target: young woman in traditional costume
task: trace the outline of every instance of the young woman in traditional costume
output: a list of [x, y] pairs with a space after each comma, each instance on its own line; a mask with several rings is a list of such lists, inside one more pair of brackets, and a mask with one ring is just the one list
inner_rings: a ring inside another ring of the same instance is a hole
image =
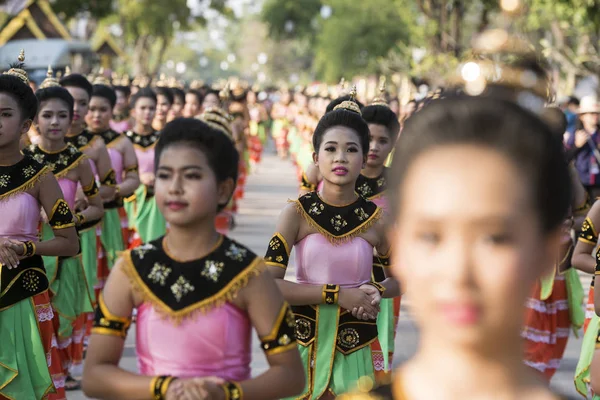
[[[100, 300], [94, 331], [87, 356], [83, 383], [86, 395], [101, 399], [127, 398], [146, 399], [236, 399], [259, 400], [277, 399], [299, 393], [304, 383], [304, 376], [295, 343], [293, 316], [260, 258], [242, 245], [217, 233], [214, 227], [216, 214], [229, 202], [236, 180], [238, 155], [230, 138], [197, 119], [178, 119], [167, 124], [156, 147], [157, 155], [155, 197], [170, 226], [169, 234], [125, 253], [114, 268]], [[140, 375], [118, 368], [133, 307], [138, 309], [136, 346]], [[268, 371], [251, 379], [251, 327], [256, 329], [270, 365]]]
[[140, 180], [141, 184], [135, 191], [134, 195], [125, 200], [125, 207], [129, 220], [129, 227], [134, 230], [134, 238], [130, 244], [130, 248], [152, 241], [166, 233], [166, 223], [157, 206], [154, 196], [155, 170], [154, 166], [155, 158], [155, 147], [161, 133], [154, 130], [152, 124], [156, 110], [157, 98], [155, 93], [149, 88], [143, 88], [131, 98], [131, 104], [136, 122], [133, 130], [128, 131], [126, 135], [133, 145], [138, 160]]
[[[77, 255], [79, 246], [75, 229], [75, 218], [62, 196], [61, 189], [48, 167], [21, 153], [19, 145], [21, 135], [26, 134], [36, 115], [38, 104], [36, 97], [28, 85], [28, 77], [23, 69], [24, 53], [20, 53], [19, 62], [0, 77], [0, 200], [0, 213], [3, 217], [0, 224], [0, 341], [2, 348], [0, 352], [0, 399], [64, 399], [64, 374], [56, 342], [57, 321], [50, 303], [49, 282], [41, 256], [70, 257]], [[41, 220], [40, 207], [44, 210], [55, 238], [39, 242], [38, 231]]]
[[[193, 89], [191, 89], [186, 92], [185, 97], [185, 104], [182, 112], [182, 116], [190, 118], [196, 117], [201, 111], [204, 97], [200, 91]], [[218, 100], [218, 93], [217, 98]]]
[[[492, 98], [463, 96], [434, 101], [408, 120], [399, 141], [390, 175], [391, 183], [388, 193], [395, 223], [390, 231], [394, 252], [391, 268], [411, 297], [411, 309], [420, 331], [420, 343], [415, 356], [394, 372], [392, 384], [372, 394], [357, 394], [343, 399], [465, 399], [469, 398], [557, 399], [539, 374], [523, 363], [523, 341], [520, 335], [525, 311], [523, 305], [533, 286], [555, 263], [562, 234], [562, 225], [572, 203], [569, 173], [561, 143], [541, 119], [512, 102]], [[368, 391], [373, 383], [364, 381], [361, 389]]]
[[[377, 316], [381, 297], [396, 296], [399, 290], [392, 278], [376, 284], [372, 279], [373, 248], [384, 263], [388, 263], [390, 247], [385, 238], [383, 226], [379, 221], [382, 211], [377, 205], [356, 194], [355, 189], [356, 181], [365, 162], [369, 147], [369, 132], [367, 123], [363, 120], [357, 104], [349, 99], [321, 118], [313, 136], [314, 159], [323, 177], [323, 188], [318, 192], [311, 192], [290, 203], [282, 212], [277, 223], [277, 230], [269, 243], [265, 259], [285, 298], [292, 305], [296, 319], [296, 336], [308, 379], [300, 399], [329, 399], [350, 389], [361, 376], [375, 377], [370, 345], [377, 337]], [[294, 246], [296, 250], [296, 283], [284, 280], [290, 253]]]
[[[173, 94], [169, 88], [163, 86], [159, 86], [154, 89], [156, 96], [157, 100], [156, 111], [154, 119], [152, 123], [152, 128], [157, 131], [161, 131], [167, 123], [169, 113], [174, 101], [174, 97]], [[165, 85], [167, 81], [163, 81], [158, 83], [164, 85]]]
[[[78, 74], [68, 74], [60, 80], [60, 84], [69, 91], [74, 100], [73, 116], [70, 128], [65, 140], [86, 155], [96, 175], [101, 197], [104, 202], [111, 201], [116, 195], [116, 179], [107, 147], [102, 139], [87, 129], [86, 122], [94, 86], [83, 76]], [[87, 283], [94, 288], [94, 295], [93, 300], [95, 306], [96, 296], [108, 275], [108, 269], [106, 255], [101, 239], [102, 225], [102, 217], [97, 220], [88, 220], [77, 227], [80, 238], [82, 260], [85, 270]], [[81, 189], [75, 208], [76, 211], [86, 206], [85, 198]], [[85, 342], [91, 330], [93, 315], [91, 312], [88, 318]], [[110, 232], [110, 228], [105, 230]]]
[[[362, 114], [369, 127], [370, 137], [370, 143], [366, 163], [357, 180], [356, 187], [357, 193], [381, 207], [384, 212], [389, 212], [387, 193], [388, 168], [385, 167], [385, 163], [395, 144], [400, 128], [397, 115], [388, 106], [385, 99], [385, 84], [383, 81], [380, 88], [380, 95], [374, 99], [371, 104], [362, 108]], [[382, 299], [380, 306], [380, 312], [377, 319], [378, 331], [378, 338], [372, 345], [373, 361], [378, 381], [391, 371], [391, 363], [393, 359], [395, 332], [398, 322], [400, 307], [400, 296], [392, 299]], [[378, 257], [373, 256], [373, 277], [376, 282], [384, 281], [386, 277], [384, 270], [390, 265], [380, 261]]]
[[130, 123], [131, 119], [129, 107], [129, 100], [131, 93], [129, 86], [122, 85], [129, 82], [126, 77], [125, 82], [119, 82], [122, 83], [113, 87], [117, 98], [113, 111], [113, 116], [111, 119], [110, 126], [115, 132], [122, 133], [126, 132], [131, 128]]
[[[36, 118], [37, 129], [40, 134], [39, 144], [34, 144], [25, 149], [24, 153], [40, 163], [49, 167], [57, 180], [67, 203], [71, 209], [75, 209], [78, 186], [82, 188], [85, 198], [85, 205], [76, 215], [77, 219], [76, 226], [82, 226], [87, 221], [97, 221], [102, 217], [103, 211], [102, 202], [92, 169], [84, 154], [71, 144], [65, 141], [65, 136], [71, 125], [74, 100], [67, 90], [61, 86], [49, 70], [47, 79], [42, 83], [36, 94], [39, 104], [38, 114]], [[43, 257], [52, 295], [52, 306], [59, 316], [58, 347], [65, 350], [65, 357], [62, 364], [67, 376], [65, 390], [79, 389], [79, 383], [72, 378], [71, 374], [80, 374], [82, 370], [84, 339], [87, 314], [93, 312], [93, 286], [88, 284], [81, 256], [75, 257]], [[50, 224], [43, 223], [41, 236], [42, 240], [51, 240], [54, 236], [53, 229]]]
[[167, 121], [169, 122], [177, 118], [182, 117], [183, 108], [185, 104], [185, 92], [181, 88], [177, 87], [169, 87], [173, 95], [173, 103], [169, 111]]

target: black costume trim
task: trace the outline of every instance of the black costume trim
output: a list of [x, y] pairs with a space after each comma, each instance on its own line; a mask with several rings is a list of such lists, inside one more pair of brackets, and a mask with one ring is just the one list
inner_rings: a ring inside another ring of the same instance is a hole
[[124, 136], [120, 134], [111, 129], [109, 129], [109, 130], [102, 133], [97, 134], [97, 136], [100, 136], [103, 140], [106, 146], [109, 147], [114, 146], [119, 138]]
[[66, 142], [74, 145], [78, 150], [83, 151], [92, 145], [95, 140], [97, 140], [97, 136], [93, 134], [86, 129], [84, 129], [81, 133], [75, 136], [65, 136], [65, 140]]
[[138, 164], [134, 164], [136, 165], [129, 166], [124, 169], [125, 174], [129, 173], [130, 172], [135, 172], [137, 174], [139, 173], [138, 166]]
[[95, 312], [95, 318], [91, 333], [120, 337], [124, 339], [126, 338], [131, 322], [131, 317], [122, 317], [116, 316], [110, 312], [106, 306], [103, 296], [103, 293], [100, 293], [98, 299], [98, 305]]
[[41, 256], [35, 254], [34, 256], [22, 259], [17, 267], [11, 269], [0, 264], [0, 311], [7, 309], [22, 300], [32, 297], [45, 291], [49, 288], [49, 283]]
[[305, 190], [310, 192], [318, 190], [317, 189], [317, 185], [309, 181], [309, 180], [305, 173], [303, 171], [302, 175], [301, 182], [300, 190]]
[[124, 253], [125, 265], [124, 271], [130, 278], [135, 289], [161, 313], [178, 322], [198, 311], [205, 312], [232, 300], [242, 288], [246, 286], [250, 279], [262, 272], [263, 261], [246, 247], [226, 237], [222, 238], [216, 249], [201, 259], [183, 262], [175, 259], [168, 254], [164, 246], [164, 236]]
[[225, 400], [243, 400], [243, 391], [239, 383], [232, 381], [226, 381], [225, 383], [221, 384], [221, 386], [225, 394]]
[[75, 219], [73, 214], [70, 208], [65, 200], [59, 197], [54, 205], [50, 214], [49, 221], [49, 225], [54, 229], [63, 229], [75, 226]]
[[[353, 317], [350, 311], [345, 310], [340, 312], [338, 323], [338, 335], [336, 341], [336, 349], [344, 355], [350, 354], [370, 344], [376, 339], [378, 334], [376, 320], [363, 321]], [[296, 338], [298, 343], [304, 346], [308, 346], [314, 341], [317, 327], [317, 306], [308, 305], [292, 307], [296, 320]]]
[[361, 174], [359, 176], [356, 183], [356, 192], [366, 199], [371, 200], [382, 196], [387, 189], [387, 168], [385, 168], [383, 172], [379, 177], [375, 178], [368, 178]]
[[331, 284], [323, 284], [322, 299], [322, 303], [330, 305], [337, 304], [338, 302], [340, 289], [339, 285]]
[[582, 225], [578, 240], [591, 245], [596, 245], [598, 240], [598, 233], [592, 221], [589, 217], [586, 217]]
[[100, 180], [101, 185], [113, 187], [117, 185], [116, 175], [115, 171], [111, 168], [112, 169], [109, 169], [105, 176]]
[[271, 239], [265, 256], [265, 263], [270, 266], [274, 266], [286, 269], [289, 261], [290, 249], [285, 238], [281, 234], [277, 232]]
[[95, 180], [91, 180], [93, 181], [87, 186], [82, 188], [83, 191], [85, 195], [89, 198], [93, 197], [99, 194], [99, 189], [97, 185]]
[[388, 254], [387, 256], [383, 256], [373, 255], [373, 278], [374, 282], [381, 282], [386, 279], [385, 269], [390, 267], [390, 255]]
[[134, 146], [140, 149], [145, 150], [151, 148], [158, 142], [159, 136], [159, 131], [154, 131], [147, 135], [141, 135], [134, 132], [131, 130], [127, 131], [125, 135], [130, 139]]
[[70, 171], [77, 167], [86, 156], [74, 146], [69, 142], [65, 148], [57, 152], [48, 152], [44, 150], [38, 145], [33, 144], [22, 151], [27, 154], [36, 161], [48, 167], [57, 179], [65, 177]]
[[36, 161], [26, 154], [19, 162], [10, 166], [0, 166], [0, 201], [5, 199], [15, 194], [24, 192], [34, 187], [38, 183], [42, 176], [50, 171], [46, 166]]
[[287, 302], [283, 302], [282, 306], [270, 333], [260, 338], [261, 342], [261, 346], [266, 355], [273, 355], [282, 353], [296, 348], [295, 325], [295, 318], [290, 306]]
[[321, 234], [327, 238], [334, 244], [348, 240], [368, 230], [381, 217], [381, 209], [374, 203], [359, 196], [357, 200], [351, 204], [339, 207], [327, 204], [320, 198], [317, 192], [311, 192], [302, 196], [297, 200], [292, 201], [305, 220]]

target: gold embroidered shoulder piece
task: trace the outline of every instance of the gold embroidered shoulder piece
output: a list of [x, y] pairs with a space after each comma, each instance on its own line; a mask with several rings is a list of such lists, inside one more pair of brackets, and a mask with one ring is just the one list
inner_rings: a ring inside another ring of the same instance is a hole
[[47, 166], [53, 173], [57, 179], [62, 178], [68, 174], [72, 170], [78, 166], [80, 162], [86, 158], [86, 156], [72, 144], [68, 143], [66, 147], [59, 151], [55, 152], [49, 152], [43, 149], [38, 144], [34, 144], [23, 150], [24, 153], [29, 155], [36, 161]]
[[159, 132], [155, 131], [148, 135], [141, 135], [134, 132], [131, 130], [127, 131], [125, 135], [130, 139], [133, 144], [135, 148], [146, 151], [147, 150], [154, 147], [158, 141], [159, 137]]
[[162, 237], [122, 254], [126, 261], [124, 270], [131, 280], [134, 288], [138, 292], [162, 314], [178, 323], [196, 312], [206, 312], [234, 299], [241, 288], [246, 286], [250, 279], [263, 271], [264, 262], [246, 247], [228, 238], [223, 236], [214, 251], [200, 259], [183, 262], [168, 254]]
[[360, 196], [354, 203], [340, 207], [327, 204], [320, 198], [317, 192], [310, 192], [301, 197], [297, 200], [292, 201], [296, 206], [297, 211], [303, 216], [306, 221], [333, 244], [340, 243], [347, 241], [370, 229], [373, 225], [381, 216], [381, 209], [374, 203]]
[[26, 154], [22, 160], [11, 166], [0, 166], [0, 201], [5, 199], [13, 195], [24, 192], [34, 187], [45, 174], [51, 172], [46, 166], [36, 161]]
[[98, 137], [85, 129], [78, 135], [74, 136], [66, 136], [65, 141], [69, 143], [74, 145], [78, 150], [83, 151], [90, 147], [94, 142], [94, 141], [99, 139]]
[[125, 137], [111, 129], [109, 129], [109, 130], [98, 135], [103, 139], [103, 140], [106, 146], [108, 147], [112, 147], [114, 146], [118, 143], [119, 139]]
[[356, 184], [356, 191], [363, 197], [369, 200], [372, 200], [381, 196], [384, 195], [387, 188], [387, 181], [386, 177], [387, 173], [387, 168], [385, 168], [383, 172], [379, 177], [375, 178], [368, 178], [361, 174], [358, 178]]

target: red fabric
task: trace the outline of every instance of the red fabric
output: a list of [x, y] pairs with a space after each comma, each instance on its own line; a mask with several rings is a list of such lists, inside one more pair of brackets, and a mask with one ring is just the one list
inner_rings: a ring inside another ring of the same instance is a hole
[[108, 262], [101, 240], [101, 231], [99, 227], [96, 231], [97, 257], [98, 257], [97, 270], [97, 282], [94, 288], [95, 294], [95, 298], [99, 298], [98, 297], [104, 286], [109, 275], [110, 271], [108, 267]]
[[547, 300], [540, 300], [541, 283], [538, 281], [534, 287], [532, 295], [527, 301], [527, 310], [525, 324], [522, 334], [525, 340], [525, 355], [524, 360], [526, 364], [543, 374], [545, 378], [549, 381], [557, 370], [563, 357], [570, 332], [571, 324], [568, 303], [568, 297], [566, 283], [564, 276], [556, 275], [552, 293]]
[[589, 324], [592, 318], [595, 313], [594, 298], [594, 286], [590, 286], [589, 292], [588, 295], [588, 300], [586, 306], [585, 312], [584, 333], [586, 332]]
[[263, 146], [261, 141], [259, 137], [257, 136], [249, 136], [248, 140], [250, 160], [255, 163], [256, 163], [260, 162], [263, 149]]

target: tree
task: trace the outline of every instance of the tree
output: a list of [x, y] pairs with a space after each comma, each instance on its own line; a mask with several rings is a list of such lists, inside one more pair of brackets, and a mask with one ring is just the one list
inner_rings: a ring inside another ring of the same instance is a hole
[[64, 20], [68, 20], [81, 13], [89, 13], [93, 18], [100, 19], [109, 15], [113, 12], [114, 0], [55, 0], [52, 4], [54, 10], [63, 17]]

